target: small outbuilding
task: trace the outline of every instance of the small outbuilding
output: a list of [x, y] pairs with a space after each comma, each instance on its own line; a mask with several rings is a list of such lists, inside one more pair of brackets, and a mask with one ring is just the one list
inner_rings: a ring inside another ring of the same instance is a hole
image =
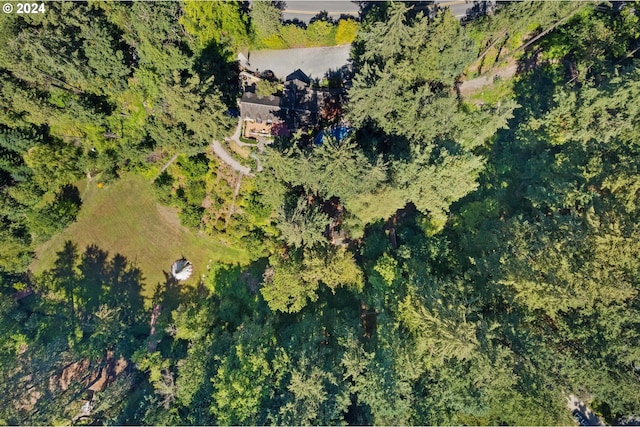
[[171, 273], [174, 278], [178, 281], [183, 281], [188, 279], [192, 275], [193, 271], [193, 267], [190, 261], [184, 258], [183, 258], [174, 262], [171, 267]]

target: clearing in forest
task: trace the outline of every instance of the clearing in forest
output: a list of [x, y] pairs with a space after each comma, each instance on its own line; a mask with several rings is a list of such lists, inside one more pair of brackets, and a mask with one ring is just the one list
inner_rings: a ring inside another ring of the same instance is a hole
[[83, 182], [79, 184], [83, 205], [76, 221], [61, 233], [55, 236], [37, 249], [35, 261], [31, 264], [31, 270], [37, 274], [53, 267], [56, 257], [56, 253], [62, 249], [65, 241], [70, 240], [77, 244], [80, 254], [89, 245], [95, 244], [101, 249], [109, 252], [110, 257], [118, 253], [126, 257], [128, 261], [142, 270], [144, 277], [143, 297], [147, 298], [151, 297], [156, 284], [165, 282], [164, 272], [169, 272], [172, 263], [183, 256], [187, 257], [194, 265], [194, 275], [185, 283], [193, 285], [206, 270], [209, 260], [237, 264], [249, 263], [248, 255], [243, 250], [229, 247], [209, 237], [190, 230], [181, 225], [175, 208], [163, 206], [156, 202], [151, 183], [143, 177], [132, 175], [99, 189], [96, 182]]

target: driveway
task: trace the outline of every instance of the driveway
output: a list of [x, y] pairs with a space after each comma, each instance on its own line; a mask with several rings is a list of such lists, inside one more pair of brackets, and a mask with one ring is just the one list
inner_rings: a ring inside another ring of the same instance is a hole
[[257, 70], [261, 72], [265, 70], [271, 70], [279, 78], [283, 80], [289, 74], [299, 68], [312, 78], [322, 79], [327, 71], [332, 70], [337, 70], [348, 64], [349, 56], [351, 45], [344, 45], [333, 47], [305, 48], [278, 50], [263, 50], [250, 52], [248, 62], [243, 61], [242, 65], [251, 70]]
[[212, 143], [211, 147], [213, 151], [221, 160], [232, 168], [232, 169], [245, 175], [251, 175], [250, 168], [241, 164], [230, 155], [222, 146], [219, 142], [214, 140]]

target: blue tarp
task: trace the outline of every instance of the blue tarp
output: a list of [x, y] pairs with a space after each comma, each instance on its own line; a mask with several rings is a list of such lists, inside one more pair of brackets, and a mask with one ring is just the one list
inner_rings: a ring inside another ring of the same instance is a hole
[[352, 129], [345, 126], [339, 126], [337, 127], [333, 127], [329, 129], [326, 129], [322, 131], [315, 137], [314, 142], [315, 145], [322, 145], [325, 135], [331, 136], [338, 142], [340, 142], [347, 137], [350, 133]]

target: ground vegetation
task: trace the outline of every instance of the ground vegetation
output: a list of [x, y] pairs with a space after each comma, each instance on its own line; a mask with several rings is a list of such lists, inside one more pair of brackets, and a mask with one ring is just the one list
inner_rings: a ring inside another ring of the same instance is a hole
[[[462, 24], [446, 10], [426, 14], [400, 2], [370, 5], [351, 49], [355, 74], [342, 107], [352, 132], [339, 140], [328, 136], [318, 145], [306, 134], [276, 139], [255, 156], [263, 168], [249, 175], [237, 171], [214, 154], [210, 144], [233, 134], [238, 86], [236, 51], [259, 40], [285, 40], [298, 29], [281, 23], [276, 6], [259, 2], [249, 11], [242, 2], [63, 2], [47, 4], [47, 14], [4, 14], [0, 20], [0, 280], [0, 424], [49, 425], [66, 424], [241, 425], [278, 424], [567, 425], [573, 422], [565, 398], [574, 392], [610, 424], [639, 413], [640, 320], [640, 245], [638, 225], [640, 94], [638, 4], [517, 2], [501, 5], [492, 15]], [[458, 91], [461, 82], [500, 64], [504, 53], [517, 73], [470, 94]], [[353, 23], [333, 25], [321, 17], [302, 32], [319, 45], [327, 34], [347, 40], [355, 34]], [[195, 273], [188, 282], [177, 282], [168, 274], [171, 262], [184, 256], [193, 261]]]

